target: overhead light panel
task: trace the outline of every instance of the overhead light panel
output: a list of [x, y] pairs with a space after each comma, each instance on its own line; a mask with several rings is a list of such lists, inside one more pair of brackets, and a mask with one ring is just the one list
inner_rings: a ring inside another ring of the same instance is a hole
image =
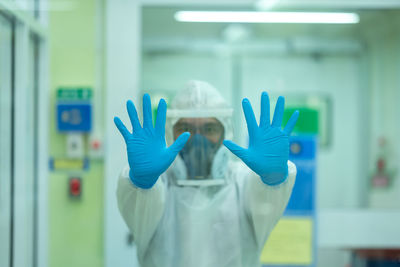
[[226, 23], [301, 23], [332, 24], [354, 24], [359, 22], [359, 16], [355, 13], [343, 13], [321, 12], [260, 12], [256, 11], [252, 12], [230, 11], [177, 11], [174, 16], [177, 21], [186, 22], [203, 22]]

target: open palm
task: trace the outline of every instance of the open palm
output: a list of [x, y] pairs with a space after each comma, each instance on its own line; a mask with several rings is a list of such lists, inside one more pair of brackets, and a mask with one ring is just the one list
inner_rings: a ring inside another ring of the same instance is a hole
[[152, 187], [156, 182], [159, 176], [168, 169], [181, 149], [182, 149], [191, 134], [184, 133], [178, 137], [176, 141], [169, 147], [166, 146], [165, 137], [166, 105], [164, 98], [160, 100], [158, 107], [155, 127], [153, 127], [151, 105], [150, 96], [146, 93], [143, 97], [143, 127], [141, 127], [138, 117], [136, 109], [132, 101], [127, 101], [127, 108], [133, 130], [131, 134], [118, 117], [114, 117], [114, 122], [124, 138], [127, 148], [128, 160], [130, 168], [129, 176], [133, 183], [139, 187], [146, 189]]
[[265, 184], [274, 185], [282, 183], [286, 178], [288, 174], [288, 169], [287, 164], [289, 153], [289, 137], [295, 125], [299, 115], [298, 111], [294, 112], [284, 129], [281, 128], [284, 110], [284, 98], [281, 96], [279, 97], [276, 105], [272, 125], [270, 122], [270, 105], [268, 93], [263, 92], [261, 98], [261, 109], [260, 124], [258, 125], [252, 108], [249, 100], [245, 98], [242, 102], [243, 109], [247, 124], [249, 136], [249, 147], [246, 149], [241, 147], [229, 140], [224, 140], [224, 145], [237, 156], [251, 169], [260, 176]]

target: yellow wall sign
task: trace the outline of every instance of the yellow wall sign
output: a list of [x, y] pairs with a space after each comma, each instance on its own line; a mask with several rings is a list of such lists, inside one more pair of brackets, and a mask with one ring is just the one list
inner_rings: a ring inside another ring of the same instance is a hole
[[278, 264], [293, 265], [309, 265], [312, 263], [313, 243], [313, 219], [310, 217], [283, 217], [278, 223], [270, 235], [263, 249], [260, 259], [261, 263], [266, 264], [273, 264], [280, 265]]
[[51, 158], [49, 163], [50, 170], [54, 171], [75, 170], [87, 170], [89, 167], [89, 162], [88, 158], [78, 159], [59, 158], [57, 159], [55, 158]]

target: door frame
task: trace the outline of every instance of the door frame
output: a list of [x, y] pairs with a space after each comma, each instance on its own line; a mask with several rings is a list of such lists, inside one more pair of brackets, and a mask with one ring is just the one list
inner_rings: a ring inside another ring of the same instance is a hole
[[[121, 158], [114, 155], [126, 155], [124, 143], [113, 122], [114, 116], [118, 116], [125, 121], [129, 121], [125, 108], [125, 103], [128, 98], [136, 99], [140, 92], [141, 34], [141, 28], [142, 8], [156, 6], [170, 7], [183, 6], [188, 9], [205, 6], [210, 7], [248, 7], [254, 4], [254, 0], [238, 0], [233, 2], [229, 0], [139, 0], [132, 1], [120, 0], [108, 0], [105, 5], [106, 19], [105, 23], [106, 33], [105, 43], [106, 59], [105, 75], [106, 79], [105, 88], [105, 103], [106, 107], [105, 116], [105, 152], [104, 210], [104, 253], [105, 257], [104, 261], [105, 267], [138, 266], [134, 257], [135, 247], [124, 245], [128, 240], [128, 229], [121, 217], [118, 210], [116, 196], [116, 190], [119, 173], [128, 161], [121, 162]], [[375, 0], [366, 2], [362, 0], [332, 0], [324, 1], [302, 0], [296, 1], [282, 0], [278, 3], [280, 7], [314, 7], [329, 9], [353, 10], [357, 8], [370, 9], [381, 9], [400, 8], [400, 2], [396, 0], [383, 1]]]

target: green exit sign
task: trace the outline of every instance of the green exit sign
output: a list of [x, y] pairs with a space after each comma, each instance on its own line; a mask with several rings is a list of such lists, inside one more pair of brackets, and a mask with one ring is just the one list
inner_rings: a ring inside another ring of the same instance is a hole
[[82, 101], [86, 101], [91, 100], [92, 96], [93, 93], [91, 88], [87, 87], [62, 87], [57, 90], [57, 99], [60, 100]]

